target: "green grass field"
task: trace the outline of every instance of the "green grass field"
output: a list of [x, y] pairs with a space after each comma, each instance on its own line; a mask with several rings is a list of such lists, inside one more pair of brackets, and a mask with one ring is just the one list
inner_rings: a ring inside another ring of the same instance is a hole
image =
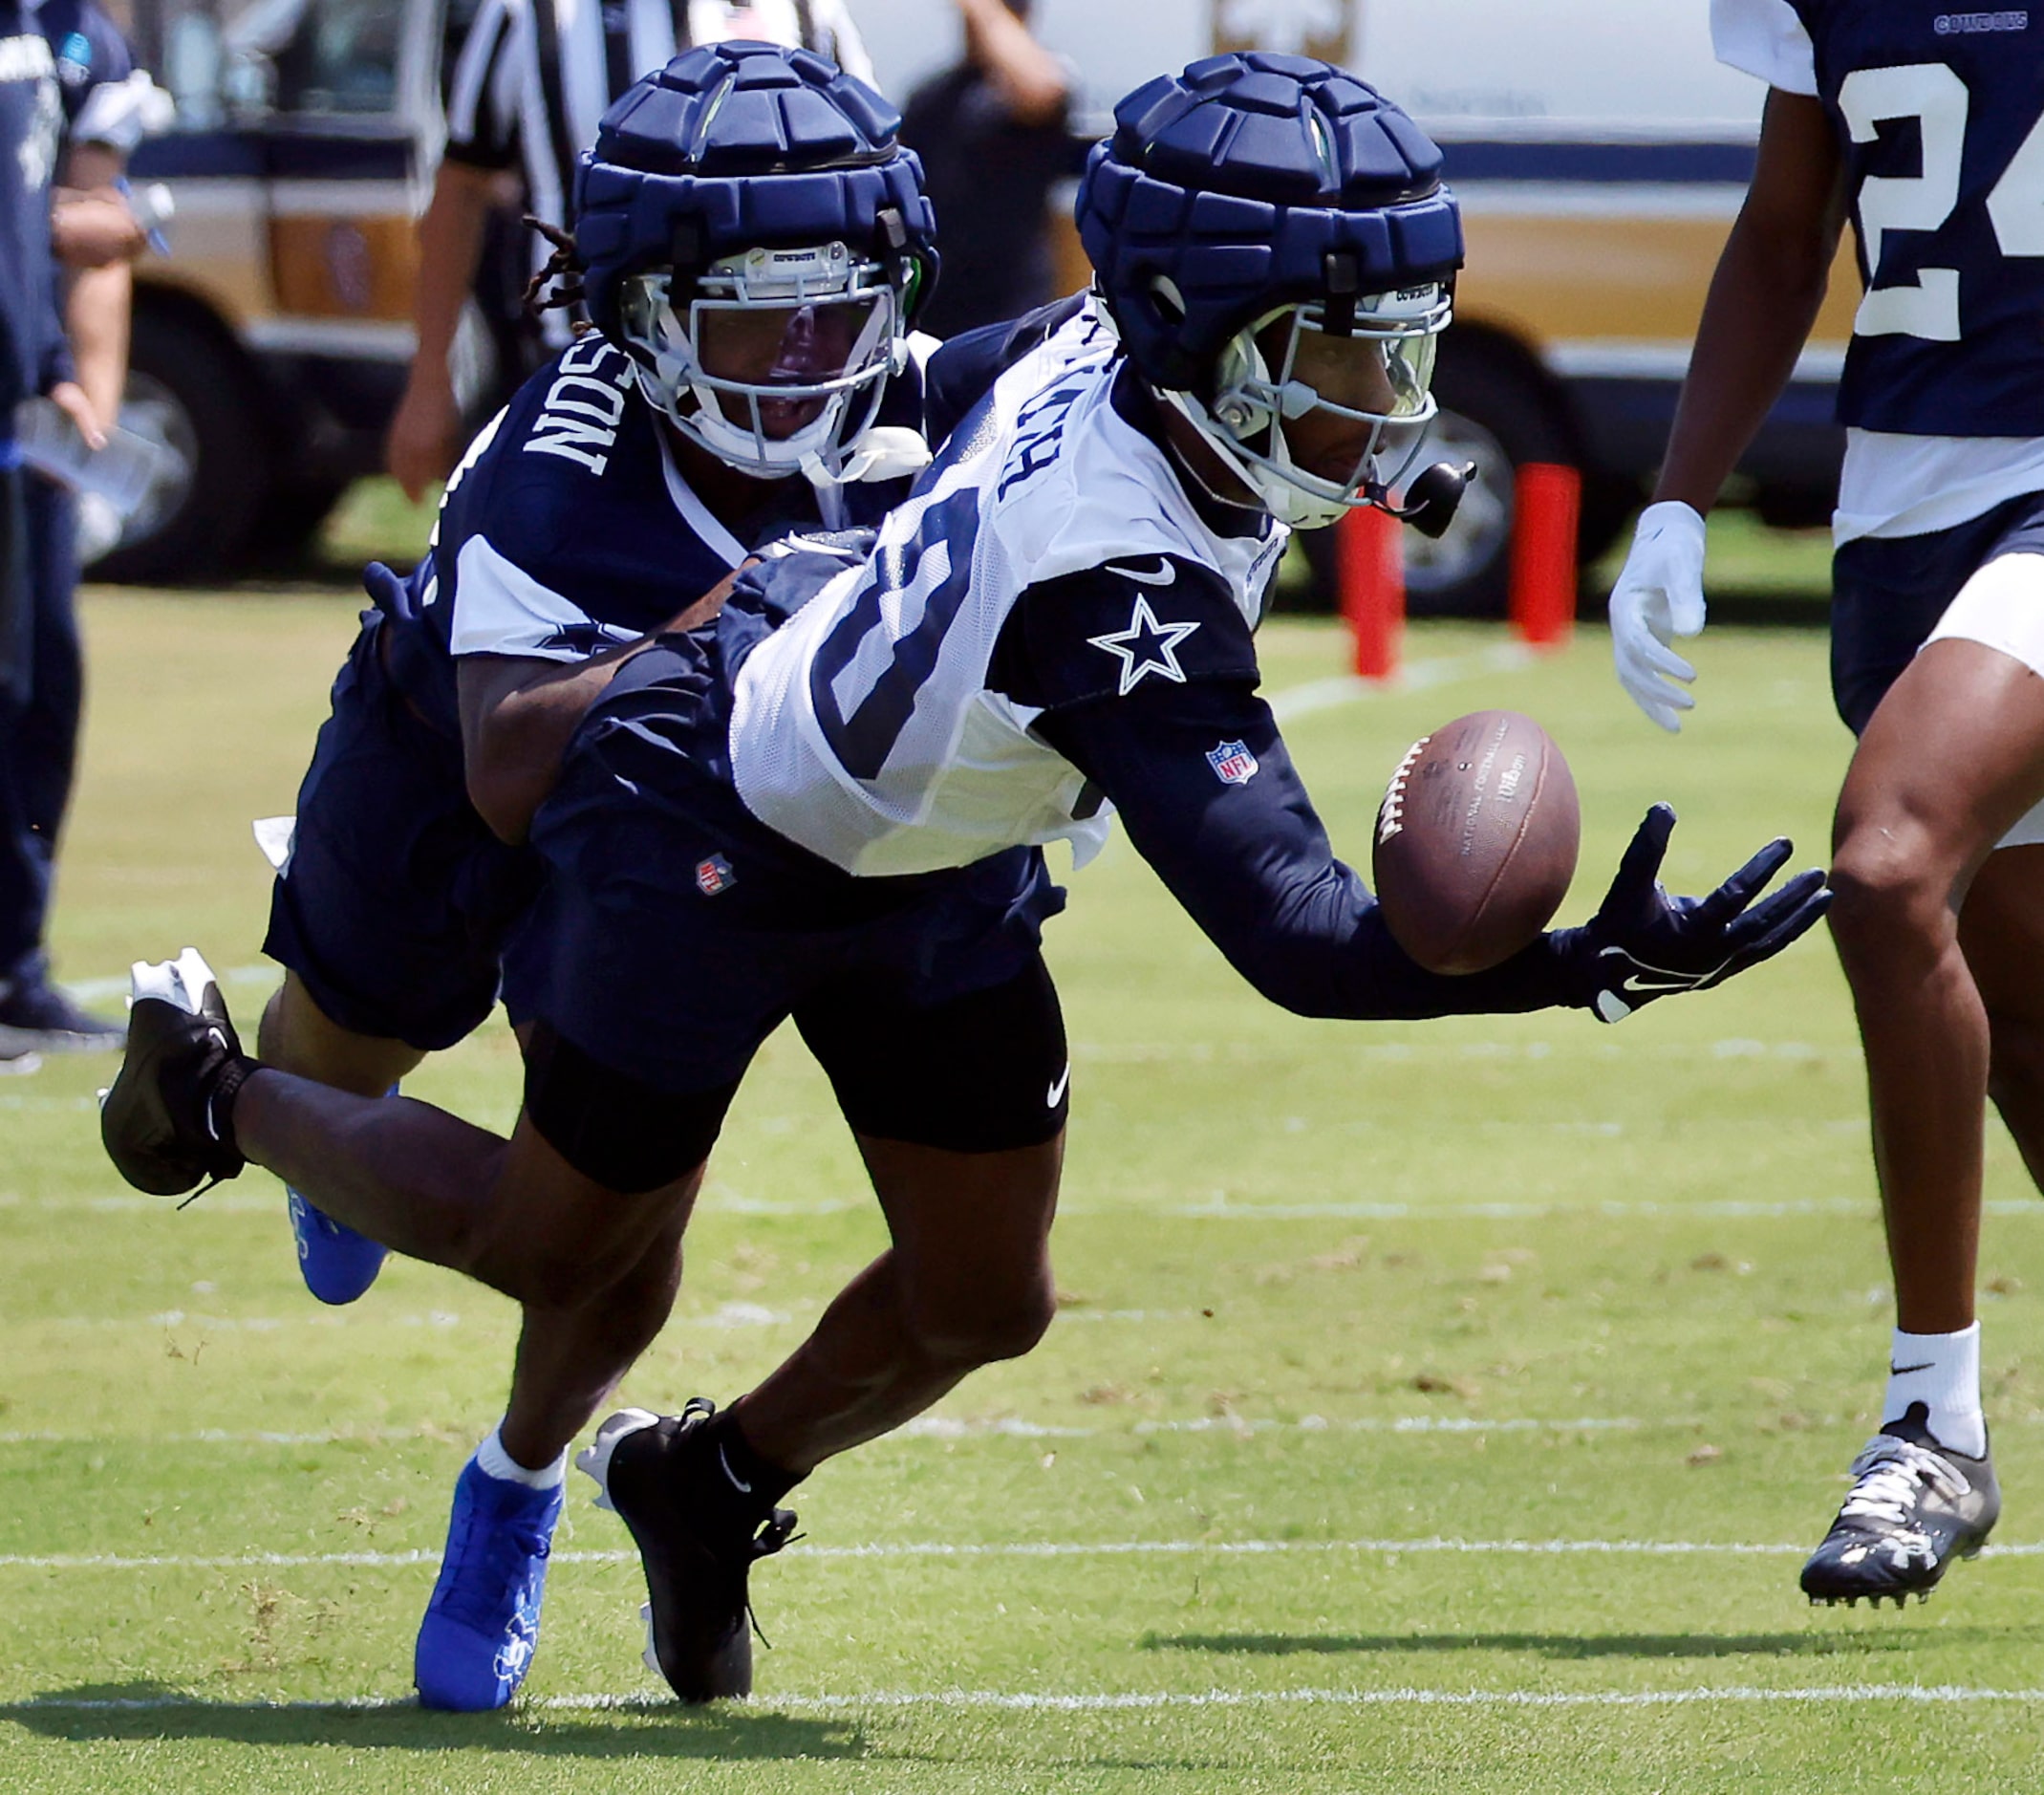
[[[2032, 1786], [2044, 1682], [2044, 1525], [2041, 1206], [1997, 1135], [1985, 1271], [1989, 1395], [2010, 1503], [2001, 1546], [1905, 1614], [1810, 1611], [1794, 1581], [1873, 1421], [1889, 1313], [1844, 986], [1821, 939], [1732, 987], [1605, 1028], [1575, 1013], [1363, 1027], [1293, 1020], [1241, 987], [1123, 843], [1081, 876], [1049, 941], [1075, 1046], [1074, 1121], [1058, 1249], [1063, 1316], [1035, 1355], [974, 1378], [922, 1426], [828, 1465], [797, 1494], [807, 1536], [755, 1580], [765, 1633], [756, 1701], [723, 1713], [678, 1712], [637, 1661], [638, 1572], [621, 1527], [572, 1490], [537, 1666], [519, 1707], [498, 1718], [429, 1717], [408, 1706], [410, 1654], [459, 1464], [499, 1413], [513, 1329], [508, 1304], [440, 1270], [397, 1264], [358, 1308], [322, 1311], [299, 1288], [277, 1185], [256, 1171], [183, 1210], [126, 1192], [98, 1153], [93, 1097], [107, 1059], [54, 1060], [0, 1090], [0, 1789], [43, 1791], [711, 1789], [715, 1791], [1939, 1789]], [[288, 809], [354, 615], [346, 598], [93, 596], [93, 711], [56, 938], [62, 972], [105, 997], [129, 960], [200, 944], [252, 1019], [268, 882], [247, 819]], [[1678, 805], [1669, 883], [1697, 890], [1778, 828], [1818, 859], [1846, 744], [1829, 710], [1820, 634], [1718, 630], [1701, 642], [1702, 711], [1679, 741], [1645, 725], [1611, 681], [1601, 631], [1553, 660], [1485, 668], [1495, 630], [1415, 627], [1407, 689], [1303, 713], [1286, 730], [1338, 843], [1362, 855], [1382, 781], [1410, 737], [1453, 713], [1496, 703], [1538, 714], [1569, 752], [1585, 806], [1584, 871], [1565, 916], [1585, 915], [1646, 803]], [[650, 1408], [738, 1393], [778, 1357], [880, 1237], [847, 1139], [799, 1043], [773, 1042], [720, 1147], [676, 1321], [622, 1392]], [[516, 1105], [516, 1054], [496, 1026], [422, 1072], [413, 1090], [500, 1127]], [[1341, 638], [1326, 625], [1280, 621], [1266, 635], [1268, 687], [1284, 694], [1340, 670]]]

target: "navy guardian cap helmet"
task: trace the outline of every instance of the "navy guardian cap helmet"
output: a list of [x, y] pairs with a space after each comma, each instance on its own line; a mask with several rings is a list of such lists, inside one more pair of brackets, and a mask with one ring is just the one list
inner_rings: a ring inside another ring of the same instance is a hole
[[642, 388], [680, 431], [726, 463], [762, 476], [835, 475], [876, 412], [888, 375], [906, 364], [906, 334], [936, 275], [934, 221], [915, 155], [897, 144], [898, 113], [871, 89], [807, 50], [732, 40], [693, 49], [634, 84], [604, 115], [595, 145], [582, 157], [576, 181], [574, 246], [583, 296], [593, 323], [638, 362]]
[[[1292, 524], [1325, 524], [1357, 504], [1388, 504], [1387, 487], [1414, 463], [1434, 406], [1430, 393], [1435, 338], [1451, 318], [1452, 279], [1464, 253], [1457, 205], [1440, 179], [1441, 151], [1402, 110], [1359, 79], [1327, 63], [1290, 54], [1216, 55], [1146, 84], [1116, 106], [1114, 134], [1093, 149], [1078, 192], [1076, 221], [1099, 288], [1130, 360], [1159, 395], [1184, 414], [1273, 514]], [[1362, 453], [1345, 479], [1326, 477], [1293, 461], [1281, 422], [1321, 408], [1354, 423]], [[1301, 376], [1329, 360], [1315, 336], [1363, 340], [1372, 363], [1359, 390], [1335, 398]]]

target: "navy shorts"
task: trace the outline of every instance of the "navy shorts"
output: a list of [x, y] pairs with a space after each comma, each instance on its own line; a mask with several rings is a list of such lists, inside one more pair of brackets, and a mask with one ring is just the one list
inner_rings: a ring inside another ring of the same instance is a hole
[[1833, 692], [1839, 714], [1856, 735], [1862, 732], [1889, 688], [1905, 669], [1969, 578], [1989, 561], [2011, 552], [2044, 552], [2044, 495], [2026, 493], [1948, 530], [1904, 537], [1856, 539], [1839, 550], [1834, 557], [1831, 645]]
[[467, 798], [461, 741], [407, 698], [390, 670], [396, 635], [420, 626], [371, 612], [333, 689], [332, 707], [298, 795], [293, 851], [285, 873], [275, 880], [266, 953], [297, 974], [325, 1016], [346, 1029], [432, 1051], [453, 1046], [485, 1020], [497, 998], [505, 946], [537, 893], [544, 873], [532, 850], [507, 846], [492, 835]]
[[[733, 1091], [758, 1048], [784, 1019], [793, 1016], [835, 1086], [853, 1126], [892, 1137], [969, 1151], [1025, 1144], [1016, 1133], [1047, 1139], [1064, 1117], [1064, 1037], [1039, 951], [1042, 923], [1065, 902], [1037, 850], [1010, 849], [962, 868], [894, 877], [853, 877], [772, 832], [746, 811], [730, 783], [727, 744], [730, 678], [763, 622], [728, 608], [717, 624], [659, 642], [624, 668], [576, 737], [556, 790], [535, 818], [533, 840], [549, 864], [545, 891], [506, 966], [506, 993], [581, 1053], [652, 1092], [689, 1096]], [[1015, 1048], [989, 1041], [975, 1056], [973, 1105], [987, 1120], [958, 1132], [957, 1087], [903, 1075], [904, 1087], [931, 1084], [921, 1116], [913, 1099], [881, 1117], [852, 1092], [871, 1090], [875, 1044], [949, 1025], [971, 1030], [975, 1006], [962, 1001], [1003, 987], [1031, 997], [1026, 1027], [996, 1005]]]

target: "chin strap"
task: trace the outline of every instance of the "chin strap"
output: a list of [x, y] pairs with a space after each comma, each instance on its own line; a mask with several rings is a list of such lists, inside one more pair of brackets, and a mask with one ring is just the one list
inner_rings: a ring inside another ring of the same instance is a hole
[[903, 426], [873, 426], [861, 437], [836, 478], [845, 485], [915, 477], [931, 465], [933, 457], [929, 444], [917, 431]]
[[929, 465], [934, 458], [925, 440], [916, 431], [901, 426], [879, 426], [868, 430], [838, 470], [833, 472], [813, 450], [803, 456], [798, 468], [814, 489], [824, 524], [832, 531], [847, 528], [850, 520], [843, 490], [844, 487], [864, 483], [912, 479]]

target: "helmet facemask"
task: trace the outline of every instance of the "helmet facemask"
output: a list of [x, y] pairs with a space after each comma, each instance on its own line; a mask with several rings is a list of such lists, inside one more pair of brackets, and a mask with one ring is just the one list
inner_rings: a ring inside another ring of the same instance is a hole
[[[1211, 400], [1170, 389], [1162, 396], [1184, 414], [1270, 514], [1290, 525], [1312, 529], [1334, 522], [1349, 508], [1386, 502], [1389, 490], [1412, 468], [1436, 408], [1431, 390], [1437, 337], [1452, 316], [1450, 292], [1443, 284], [1430, 283], [1403, 291], [1280, 307], [1261, 315], [1230, 338], [1216, 361]], [[1297, 452], [1287, 423], [1321, 441], [1308, 466]]]
[[683, 310], [677, 310], [672, 270], [632, 275], [619, 284], [618, 313], [624, 343], [640, 366], [642, 390], [684, 436], [734, 468], [764, 479], [804, 471], [834, 478], [878, 410], [888, 376], [906, 362], [906, 339], [899, 296], [880, 264], [857, 259], [842, 241], [795, 249], [753, 249], [714, 262], [693, 284]]

